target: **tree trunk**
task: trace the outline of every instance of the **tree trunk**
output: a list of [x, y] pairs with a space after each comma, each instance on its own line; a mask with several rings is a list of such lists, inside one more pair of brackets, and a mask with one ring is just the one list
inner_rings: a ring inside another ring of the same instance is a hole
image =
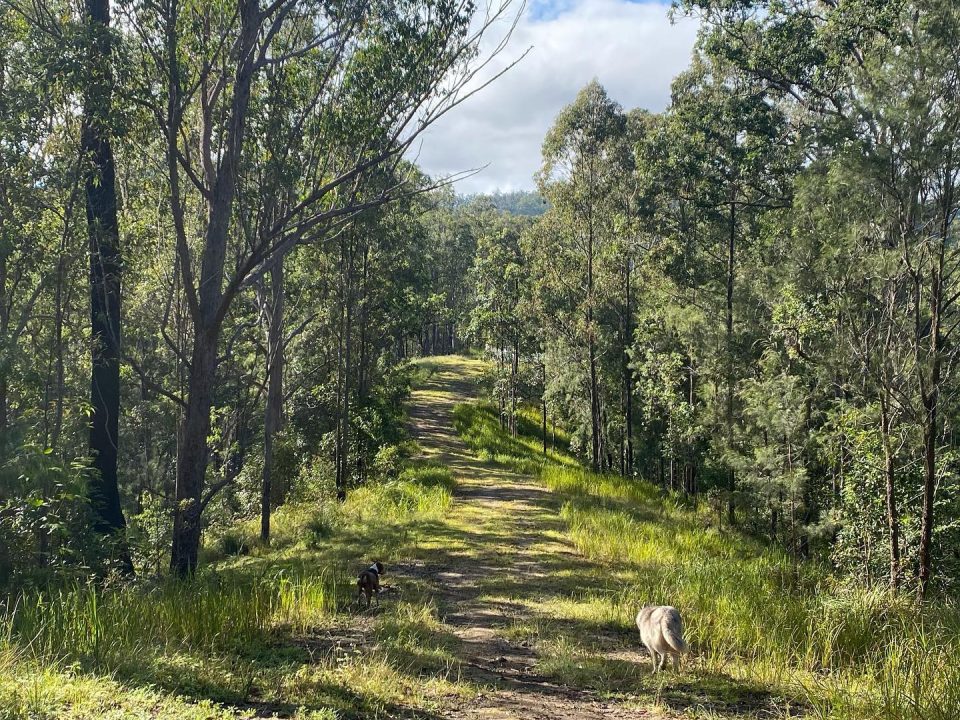
[[889, 393], [889, 389], [885, 389], [881, 401], [881, 428], [884, 457], [884, 469], [886, 504], [890, 557], [890, 575], [889, 579], [891, 590], [895, 591], [899, 588], [900, 572], [900, 562], [899, 519], [895, 489], [895, 460], [890, 438], [892, 423]]
[[209, 332], [200, 332], [195, 335], [188, 385], [188, 400], [181, 435], [181, 446], [177, 469], [173, 540], [171, 556], [171, 571], [181, 578], [193, 573], [197, 566], [201, 528], [200, 524], [202, 492], [209, 456], [207, 440], [210, 433], [212, 398], [217, 362], [217, 350], [216, 335]]
[[[733, 363], [733, 306], [735, 261], [736, 217], [736, 200], [732, 196], [730, 204], [730, 220], [728, 250], [726, 288], [726, 349], [727, 353], [726, 404], [726, 424], [728, 452], [733, 452], [733, 416], [734, 394]], [[735, 472], [731, 466], [728, 470], [728, 512], [730, 524], [734, 524], [736, 520], [734, 495], [736, 488], [736, 481]]]
[[[689, 417], [695, 417], [695, 404], [696, 400], [695, 389], [695, 378], [693, 354], [692, 349], [688, 353], [687, 357], [688, 365], [688, 399]], [[689, 478], [690, 494], [696, 496], [698, 492], [696, 476], [696, 457], [688, 446], [686, 459], [686, 463], [689, 469]]]
[[[8, 343], [9, 313], [9, 307], [7, 299], [7, 257], [4, 250], [0, 250], [0, 341]], [[0, 362], [0, 438], [7, 438], [8, 418], [8, 399], [9, 395], [8, 374], [10, 370], [10, 359]], [[12, 347], [3, 355], [8, 358], [12, 351]]]
[[350, 403], [352, 364], [351, 352], [352, 348], [353, 300], [352, 284], [354, 248], [352, 237], [348, 247], [344, 248], [343, 298], [344, 306], [343, 315], [342, 348], [343, 364], [342, 396], [340, 402], [340, 425], [336, 458], [336, 490], [338, 501], [346, 501], [347, 489], [350, 415]]
[[280, 427], [283, 397], [284, 331], [284, 271], [282, 257], [271, 269], [271, 294], [266, 318], [268, 323], [267, 352], [267, 364], [268, 376], [264, 423], [264, 448], [261, 495], [261, 530], [260, 537], [263, 545], [270, 545], [271, 504], [273, 495], [273, 464], [274, 436]]
[[90, 389], [91, 419], [89, 446], [95, 472], [90, 480], [89, 493], [96, 531], [116, 539], [122, 568], [132, 573], [133, 568], [123, 535], [126, 525], [120, 502], [118, 479], [118, 438], [120, 403], [121, 293], [121, 258], [117, 212], [115, 168], [110, 138], [110, 118], [112, 101], [111, 40], [109, 32], [110, 16], [109, 0], [85, 0], [85, 16], [90, 34], [90, 67], [84, 101], [81, 147], [85, 162], [85, 192], [90, 254], [91, 353], [92, 364]]
[[629, 363], [629, 349], [632, 343], [632, 329], [631, 262], [628, 258], [625, 270], [625, 302], [623, 352], [623, 376], [625, 400], [624, 405], [625, 445], [623, 475], [628, 476], [633, 476], [633, 415], [632, 392], [632, 375]]
[[65, 378], [65, 364], [64, 360], [65, 348], [63, 336], [66, 303], [64, 297], [64, 293], [66, 282], [66, 232], [64, 232], [61, 244], [58, 260], [55, 296], [54, 325], [55, 375], [56, 382], [53, 426], [50, 437], [50, 447], [60, 452], [60, 440], [63, 426], [64, 410]]
[[[200, 522], [204, 499], [202, 494], [209, 456], [207, 441], [211, 425], [211, 412], [217, 369], [217, 350], [224, 314], [223, 281], [227, 242], [254, 69], [254, 48], [259, 30], [260, 12], [256, 1], [241, 1], [240, 14], [241, 29], [236, 52], [240, 59], [234, 84], [224, 149], [210, 199], [194, 317], [190, 374], [177, 468], [176, 493], [171, 561], [171, 571], [181, 578], [193, 573], [197, 565], [201, 528]], [[168, 164], [172, 184], [177, 180], [177, 147], [180, 128], [175, 124], [168, 129]], [[172, 13], [167, 27], [171, 85], [176, 85], [175, 61], [177, 46], [175, 33], [176, 14]], [[178, 247], [181, 272], [189, 272], [190, 260], [184, 243]], [[171, 86], [171, 100], [176, 101], [176, 88]]]
[[514, 336], [513, 353], [513, 358], [511, 370], [511, 433], [513, 437], [517, 437], [517, 421], [518, 389], [519, 363], [519, 335], [515, 332]]
[[943, 243], [941, 243], [938, 263], [932, 271], [930, 301], [930, 374], [928, 387], [922, 394], [924, 415], [923, 420], [924, 468], [919, 556], [919, 593], [922, 598], [927, 594], [932, 573], [932, 538], [934, 522], [934, 508], [936, 488], [936, 442], [941, 376], [941, 350], [940, 307], [942, 296]]
[[548, 432], [547, 427], [547, 413], [546, 390], [546, 373], [545, 362], [541, 365], [543, 390], [541, 399], [542, 415], [542, 436], [543, 454], [545, 458], [547, 455], [547, 436]]
[[599, 388], [598, 382], [593, 310], [594, 296], [594, 275], [593, 271], [594, 249], [593, 223], [591, 214], [588, 225], [587, 314], [587, 326], [590, 384], [592, 447], [591, 467], [595, 472], [600, 469], [601, 453]]

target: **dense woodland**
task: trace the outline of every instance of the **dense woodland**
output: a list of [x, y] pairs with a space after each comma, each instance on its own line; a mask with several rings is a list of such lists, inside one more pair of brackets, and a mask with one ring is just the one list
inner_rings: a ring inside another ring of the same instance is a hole
[[960, 255], [956, 254], [960, 125], [960, 12], [950, 0], [788, 4], [687, 2], [674, 10], [703, 19], [701, 38], [691, 68], [674, 80], [671, 104], [663, 114], [623, 109], [594, 81], [564, 110], [545, 139], [537, 192], [458, 198], [402, 158], [418, 132], [460, 100], [479, 60], [469, 3], [396, 4], [242, 4], [114, 3], [88, 1], [81, 17], [54, 2], [5, 5], [0, 36], [0, 241], [0, 427], [2, 434], [0, 577], [6, 584], [57, 569], [190, 574], [197, 565], [202, 532], [259, 513], [268, 544], [271, 508], [307, 493], [344, 493], [390, 470], [403, 455], [402, 404], [409, 381], [405, 359], [475, 346], [497, 361], [493, 387], [507, 428], [525, 403], [571, 431], [574, 451], [596, 470], [643, 477], [715, 507], [716, 522], [741, 525], [799, 556], [827, 559], [843, 576], [896, 588], [949, 590], [960, 577], [960, 479], [954, 434]]
[[[511, 623], [497, 642], [521, 642], [532, 671], [567, 689], [562, 702], [592, 708], [598, 694], [705, 717], [955, 718], [959, 707], [960, 587], [960, 373], [960, 6], [953, 0], [676, 0], [671, 13], [699, 21], [698, 43], [663, 112], [623, 108], [596, 79], [569, 100], [545, 136], [534, 190], [462, 196], [453, 177], [430, 177], [414, 161], [424, 131], [505, 72], [522, 72], [524, 50], [508, 43], [525, 7], [456, 0], [8, 0], [0, 3], [0, 718], [93, 717], [112, 711], [155, 717], [415, 717], [486, 693], [443, 608], [507, 602]], [[637, 605], [653, 601], [680, 605], [693, 631], [692, 680], [654, 684], [633, 658]], [[372, 555], [402, 564], [393, 601], [358, 620], [351, 572]], [[449, 593], [436, 569], [477, 585]], [[473, 483], [474, 495], [454, 503], [459, 481]], [[490, 506], [501, 482], [514, 494]], [[486, 400], [468, 395], [478, 374]], [[456, 451], [455, 467], [430, 459]]]
[[503, 48], [482, 55], [478, 46], [493, 25], [510, 35], [509, 2], [477, 14], [472, 2], [114, 2], [91, 0], [78, 8], [69, 2], [5, 3], [0, 11], [0, 439], [0, 583], [6, 585], [57, 573], [193, 573], [204, 532], [256, 513], [262, 516], [261, 542], [270, 543], [270, 510], [300, 492], [344, 494], [395, 463], [408, 377], [402, 362], [412, 354], [459, 350], [451, 308], [464, 306], [462, 282], [472, 257], [466, 215], [444, 181], [426, 177], [403, 156], [422, 131], [484, 84], [474, 78]]
[[921, 592], [954, 590], [960, 577], [960, 478], [953, 424], [957, 419], [957, 342], [960, 256], [957, 252], [960, 154], [960, 6], [945, 2], [686, 2], [676, 9], [704, 19], [698, 50], [690, 69], [674, 80], [671, 106], [662, 114], [623, 109], [594, 81], [562, 112], [544, 141], [538, 186], [550, 209], [534, 223], [506, 220], [479, 241], [473, 272], [476, 295], [470, 317], [475, 336], [499, 360], [497, 394], [507, 424], [518, 399], [542, 404], [544, 416], [570, 427], [578, 454], [595, 469], [645, 478], [714, 506], [716, 523], [740, 524], [800, 557], [819, 557], [856, 582]]

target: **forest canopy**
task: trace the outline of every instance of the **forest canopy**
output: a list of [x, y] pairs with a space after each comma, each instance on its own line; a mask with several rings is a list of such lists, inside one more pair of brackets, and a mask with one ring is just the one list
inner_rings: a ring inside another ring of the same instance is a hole
[[735, 3], [688, 1], [674, 8], [702, 20], [701, 36], [691, 66], [674, 80], [667, 111], [625, 110], [595, 81], [560, 113], [545, 140], [538, 189], [549, 207], [536, 222], [499, 228], [479, 243], [474, 269], [476, 301], [471, 317], [477, 337], [497, 358], [499, 403], [509, 425], [518, 401], [534, 401], [573, 432], [573, 447], [594, 470], [642, 477], [715, 506], [718, 520], [749, 527], [797, 556], [827, 559], [841, 575], [872, 586], [955, 589], [958, 576], [958, 465], [953, 425], [957, 415], [958, 192], [960, 124], [960, 10], [954, 2]]
[[[497, 76], [477, 77], [502, 50], [516, 16], [508, 1], [480, 8], [471, 0], [304, 2], [135, 2], [90, 0], [76, 13], [72, 3], [5, 3], [0, 11], [0, 310], [0, 468], [0, 581], [22, 580], [56, 567], [98, 574], [165, 566], [181, 577], [196, 571], [203, 532], [259, 508], [263, 544], [270, 540], [270, 510], [291, 496], [304, 466], [314, 468], [304, 482], [331, 483], [338, 497], [375, 471], [378, 454], [399, 443], [405, 358], [409, 351], [450, 345], [447, 298], [433, 289], [463, 261], [457, 227], [444, 218], [453, 201], [404, 156], [422, 131]], [[479, 47], [488, 36], [495, 43], [492, 53]]]
[[[596, 78], [568, 97], [545, 132], [530, 189], [458, 195], [460, 175], [433, 178], [417, 161], [428, 130], [506, 72], [522, 71], [525, 49], [510, 45], [522, 17], [550, 25], [541, 8], [505, 0], [6, 0], [0, 3], [0, 719], [120, 717], [221, 718], [657, 717], [954, 720], [960, 711], [960, 447], [952, 426], [960, 419], [960, 4], [952, 0], [675, 0], [670, 13], [697, 21], [698, 41], [663, 110], [624, 107]], [[666, 677], [646, 620], [656, 612], [677, 673]]]
[[960, 118], [960, 11], [950, 0], [777, 4], [686, 0], [673, 8], [702, 22], [691, 67], [674, 79], [670, 104], [662, 113], [623, 108], [594, 80], [562, 111], [544, 139], [536, 189], [460, 197], [405, 158], [420, 133], [476, 90], [483, 38], [510, 14], [507, 4], [482, 13], [471, 2], [211, 3], [88, 1], [82, 14], [52, 2], [5, 5], [0, 14], [0, 201], [0, 431], [0, 583], [21, 583], [53, 573], [194, 573], [205, 536], [217, 536], [242, 518], [260, 517], [260, 542], [269, 545], [271, 510], [295, 498], [334, 496], [395, 473], [406, 453], [403, 413], [412, 356], [482, 349], [496, 362], [492, 388], [507, 429], [529, 405], [570, 433], [572, 451], [595, 471], [644, 478], [714, 509], [716, 520], [766, 537], [795, 557], [827, 560], [841, 577], [927, 593], [956, 588], [960, 489], [952, 424], [956, 416], [957, 231]]

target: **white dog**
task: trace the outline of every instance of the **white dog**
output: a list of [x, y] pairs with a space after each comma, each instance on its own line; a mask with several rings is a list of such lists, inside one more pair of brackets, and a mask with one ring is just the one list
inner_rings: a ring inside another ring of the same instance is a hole
[[671, 606], [645, 606], [639, 612], [636, 618], [636, 623], [639, 629], [642, 642], [650, 652], [653, 663], [653, 673], [663, 669], [667, 656], [672, 656], [675, 669], [679, 669], [681, 655], [690, 649], [683, 637], [682, 621], [678, 610]]

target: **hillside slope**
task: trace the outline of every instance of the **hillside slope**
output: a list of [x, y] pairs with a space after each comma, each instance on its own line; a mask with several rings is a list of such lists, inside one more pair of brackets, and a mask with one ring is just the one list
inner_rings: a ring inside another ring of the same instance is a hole
[[[82, 586], [22, 597], [0, 608], [0, 720], [149, 717], [185, 720], [244, 718], [360, 718], [594, 720], [601, 718], [864, 718], [944, 720], [956, 717], [960, 703], [957, 616], [943, 607], [920, 613], [911, 604], [877, 593], [834, 587], [821, 567], [794, 561], [736, 533], [712, 527], [709, 518], [647, 483], [588, 473], [557, 448], [544, 466], [533, 418], [520, 422], [521, 436], [512, 438], [500, 428], [494, 409], [476, 400], [483, 363], [458, 356], [421, 360], [422, 381], [410, 399], [409, 426], [422, 452], [395, 480], [355, 489], [343, 507], [326, 501], [280, 509], [272, 548], [255, 546], [256, 525], [237, 528], [237, 555], [221, 559], [192, 582], [98, 589]], [[680, 673], [652, 674], [632, 618], [643, 603], [672, 603], [682, 610], [693, 650]], [[375, 557], [387, 563], [381, 606], [364, 611], [354, 604], [353, 574]]]

